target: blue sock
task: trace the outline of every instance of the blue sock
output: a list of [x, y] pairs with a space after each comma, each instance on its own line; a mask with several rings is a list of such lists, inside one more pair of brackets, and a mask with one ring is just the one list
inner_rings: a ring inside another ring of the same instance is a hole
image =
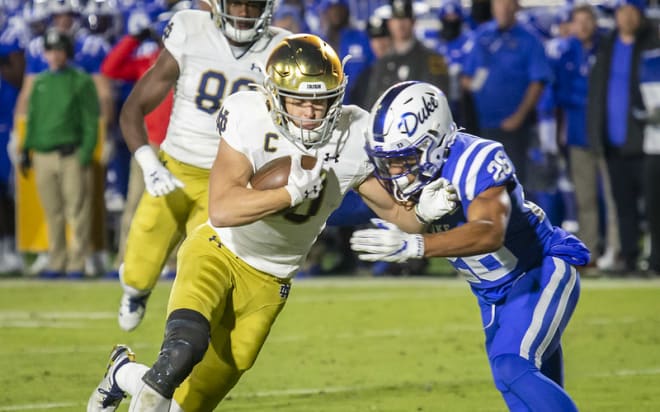
[[493, 374], [497, 388], [501, 391], [511, 412], [525, 411], [544, 412], [553, 412], [557, 411], [568, 412], [578, 411], [577, 407], [567, 393], [557, 384], [545, 376], [530, 362], [517, 355], [507, 354], [495, 357], [492, 361]]

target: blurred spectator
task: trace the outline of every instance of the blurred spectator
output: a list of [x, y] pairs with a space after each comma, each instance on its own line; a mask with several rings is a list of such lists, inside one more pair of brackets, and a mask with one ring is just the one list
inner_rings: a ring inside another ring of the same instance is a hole
[[[34, 87], [29, 100], [26, 135], [20, 167], [23, 174], [34, 164], [38, 192], [45, 211], [48, 226], [49, 258], [48, 269], [41, 274], [45, 277], [60, 277], [65, 273], [72, 278], [82, 278], [90, 237], [90, 210], [84, 206], [90, 204], [83, 199], [88, 193], [86, 189], [86, 177], [97, 139], [99, 109], [95, 86], [90, 76], [70, 66], [70, 61], [73, 57], [73, 41], [69, 35], [54, 29], [46, 33], [44, 47], [49, 69], [35, 78]], [[71, 228], [71, 243], [67, 253], [65, 226], [68, 222]]]
[[[113, 79], [135, 82], [149, 70], [156, 60], [163, 46], [161, 38], [168, 21], [164, 19], [151, 26], [143, 28], [138, 32], [124, 36], [105, 58], [101, 67], [101, 72], [106, 76]], [[109, 275], [113, 277], [118, 277], [119, 265], [123, 262], [126, 240], [132, 219], [140, 199], [145, 189], [142, 171], [133, 157], [130, 166], [128, 189], [123, 212], [121, 218], [118, 251], [112, 271]], [[164, 139], [166, 134], [173, 103], [173, 91], [170, 91], [163, 101], [150, 113], [145, 116], [145, 123], [150, 144], [156, 151]], [[137, 55], [136, 51], [144, 41], [156, 41], [159, 47], [151, 53], [146, 55]]]
[[[82, 30], [80, 21], [83, 10], [79, 0], [34, 0], [28, 14], [33, 20], [32, 26], [36, 31], [33, 38], [28, 45], [26, 56], [26, 72], [16, 105], [14, 127], [17, 137], [25, 128], [25, 116], [36, 75], [48, 69], [48, 63], [44, 57], [42, 27], [44, 21], [49, 21], [51, 27], [70, 36], [73, 40], [73, 63], [91, 75], [95, 85], [101, 111], [100, 132], [106, 134], [107, 125], [114, 117], [114, 100], [112, 87], [108, 79], [100, 74], [99, 69], [101, 62], [110, 48], [109, 42], [102, 33]], [[105, 220], [105, 209], [103, 203], [104, 179], [105, 181], [104, 165], [94, 161], [86, 183], [87, 189], [92, 195], [84, 197], [84, 201], [92, 203], [84, 207], [92, 210], [95, 231], [91, 237], [94, 253], [89, 255], [86, 267], [86, 272], [97, 274], [103, 272], [107, 253], [104, 249], [106, 241]], [[40, 272], [46, 265], [45, 254], [41, 253], [30, 268], [30, 272], [35, 273]], [[100, 6], [93, 10], [112, 9], [102, 4], [114, 0], [93, 0]], [[19, 212], [26, 216], [31, 212], [21, 212], [26, 206], [18, 204]], [[106, 150], [101, 160], [105, 162], [110, 154]], [[25, 230], [24, 226], [19, 226], [18, 230]], [[104, 150], [110, 146], [102, 145]], [[90, 11], [90, 16], [95, 13]]]
[[660, 186], [657, 181], [660, 174], [660, 43], [656, 37], [653, 49], [648, 49], [642, 52], [640, 67], [640, 77], [642, 97], [646, 109], [641, 117], [647, 122], [644, 131], [644, 142], [643, 147], [645, 155], [645, 159], [643, 180], [646, 203], [646, 214], [650, 235], [650, 254], [648, 264], [648, 268], [651, 274], [656, 276], [660, 276]]
[[442, 25], [437, 52], [444, 56], [447, 62], [449, 70], [449, 84], [448, 88], [445, 92], [448, 98], [451, 110], [454, 118], [457, 124], [464, 124], [463, 117], [463, 109], [461, 105], [462, 97], [462, 90], [460, 84], [460, 76], [465, 56], [465, 45], [469, 38], [467, 25], [465, 25], [463, 12], [461, 4], [459, 0], [444, 0], [438, 12], [438, 16]]
[[[575, 6], [571, 13], [571, 35], [557, 43], [556, 47], [550, 53], [555, 75], [555, 81], [552, 90], [561, 115], [562, 127], [562, 136], [567, 147], [571, 179], [575, 187], [578, 217], [578, 233], [580, 238], [591, 251], [592, 260], [589, 264], [594, 265], [604, 248], [611, 254], [618, 253], [618, 235], [616, 231], [616, 219], [607, 225], [608, 233], [606, 237], [607, 245], [600, 242], [598, 196], [600, 180], [606, 199], [609, 192], [609, 178], [601, 160], [588, 145], [586, 122], [588, 79], [591, 68], [594, 62], [599, 41], [596, 23], [595, 9], [587, 4]], [[606, 213], [614, 215], [614, 205], [606, 207]], [[611, 261], [604, 269], [611, 267]]]
[[368, 67], [362, 71], [356, 81], [349, 100], [353, 104], [355, 104], [369, 111], [367, 95], [370, 80], [374, 75], [374, 67], [378, 61], [391, 52], [392, 48], [392, 41], [387, 26], [386, 21], [375, 15], [367, 21], [366, 33], [369, 37], [369, 45], [375, 57], [375, 61]]
[[[22, 44], [17, 35], [17, 31], [7, 22], [0, 21], [0, 274], [16, 272], [22, 269], [23, 264], [21, 256], [16, 252], [15, 243], [15, 212], [12, 179], [13, 179], [12, 166], [9, 156], [14, 150], [9, 144], [13, 120], [13, 111], [17, 97], [23, 73], [24, 64]], [[0, 9], [4, 13], [7, 9]]]
[[373, 76], [371, 76], [365, 101], [367, 109], [372, 106], [380, 95], [391, 86], [399, 82], [409, 80], [416, 80], [429, 82], [444, 91], [448, 90], [448, 68], [444, 57], [425, 47], [414, 35], [414, 27], [415, 21], [412, 0], [392, 0], [390, 4], [391, 8], [391, 16], [386, 22], [392, 41], [392, 53], [385, 56], [376, 63], [373, 69]]
[[275, 9], [272, 20], [272, 26], [279, 27], [288, 30], [293, 33], [304, 33], [310, 31], [306, 25], [302, 16], [302, 10], [296, 6], [284, 4]]
[[471, 6], [471, 10], [468, 22], [471, 28], [475, 29], [482, 24], [488, 22], [493, 19], [493, 15], [492, 11], [491, 0], [473, 0]]
[[[601, 45], [590, 77], [587, 113], [589, 143], [596, 153], [605, 157], [611, 181], [611, 186], [616, 205], [622, 258], [627, 272], [637, 270], [637, 263], [640, 253], [639, 243], [641, 231], [642, 214], [640, 208], [640, 202], [643, 198], [643, 182], [645, 157], [643, 147], [645, 121], [635, 116], [635, 111], [645, 107], [640, 88], [640, 64], [642, 52], [655, 46], [658, 40], [658, 33], [649, 26], [644, 17], [645, 4], [643, 0], [619, 0], [615, 12], [616, 29], [604, 39]], [[657, 213], [657, 209], [650, 212]]]
[[565, 5], [560, 7], [556, 12], [553, 19], [553, 23], [551, 29], [552, 35], [557, 38], [565, 38], [569, 37], [572, 33], [572, 20], [574, 7], [589, 6], [587, 4], [575, 6], [570, 2]]
[[471, 92], [475, 102], [476, 112], [480, 134], [487, 138], [501, 142], [514, 164], [519, 181], [525, 186], [527, 154], [535, 121], [535, 109], [546, 83], [552, 81], [552, 72], [546, 57], [544, 48], [539, 39], [529, 32], [516, 21], [516, 13], [519, 7], [517, 0], [493, 0], [492, 9], [495, 20], [481, 26], [474, 35], [473, 47], [467, 54], [464, 67], [463, 87]]
[[348, 80], [344, 99], [344, 103], [353, 103], [349, 101], [352, 90], [360, 73], [368, 67], [374, 61], [374, 56], [369, 45], [369, 40], [365, 32], [352, 27], [350, 24], [350, 12], [347, 0], [323, 0], [319, 6], [321, 19], [321, 30], [320, 37], [324, 39], [338, 54], [341, 59], [345, 59], [348, 55], [352, 56], [349, 60], [345, 61], [344, 70], [347, 76]]

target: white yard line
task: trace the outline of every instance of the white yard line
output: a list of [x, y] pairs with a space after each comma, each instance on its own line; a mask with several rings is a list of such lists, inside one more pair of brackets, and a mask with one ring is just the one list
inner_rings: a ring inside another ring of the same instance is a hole
[[[297, 388], [251, 392], [239, 392], [229, 395], [227, 399], [241, 399], [275, 397], [304, 396], [325, 394], [332, 393], [345, 393], [387, 388], [391, 388], [397, 384], [389, 385], [367, 385], [345, 386], [313, 388]], [[57, 403], [29, 404], [18, 405], [0, 406], [0, 412], [25, 411], [29, 411], [55, 409], [76, 407], [85, 405], [84, 403], [76, 402], [61, 402]], [[620, 370], [609, 373], [597, 374], [590, 374], [589, 377], [601, 377], [610, 378], [634, 376], [660, 375], [660, 368], [652, 368], [648, 369], [628, 370]], [[428, 383], [420, 383], [416, 384], [404, 383], [404, 386], [426, 388]]]

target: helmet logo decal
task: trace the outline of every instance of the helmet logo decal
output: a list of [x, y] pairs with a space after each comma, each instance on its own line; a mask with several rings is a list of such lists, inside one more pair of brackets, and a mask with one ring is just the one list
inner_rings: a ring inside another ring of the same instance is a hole
[[413, 112], [407, 112], [402, 114], [398, 127], [399, 131], [406, 134], [409, 137], [414, 135], [419, 125], [423, 125], [430, 116], [439, 106], [438, 100], [430, 95], [428, 100], [424, 97], [422, 97], [422, 107], [417, 113]]

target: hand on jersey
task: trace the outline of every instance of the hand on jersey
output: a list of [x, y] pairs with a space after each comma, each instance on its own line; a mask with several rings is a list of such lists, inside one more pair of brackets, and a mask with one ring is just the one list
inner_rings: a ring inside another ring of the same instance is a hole
[[422, 191], [418, 202], [415, 206], [415, 211], [417, 216], [421, 223], [427, 224], [437, 220], [456, 209], [458, 205], [458, 195], [454, 186], [446, 178], [440, 178], [427, 185]]
[[170, 172], [159, 160], [150, 146], [145, 145], [140, 147], [135, 151], [134, 155], [143, 172], [145, 187], [148, 193], [155, 197], [163, 196], [179, 188], [183, 188], [184, 184], [170, 173]]
[[422, 235], [418, 234], [409, 234], [402, 231], [395, 225], [380, 219], [370, 219], [377, 228], [358, 230], [354, 232], [350, 240], [351, 248], [358, 253], [361, 260], [370, 261], [404, 262], [409, 259], [420, 258], [424, 257], [424, 240]]
[[319, 196], [323, 187], [323, 182], [324, 176], [322, 167], [323, 163], [321, 160], [317, 160], [315, 165], [312, 169], [307, 170], [302, 167], [301, 154], [291, 155], [291, 166], [288, 179], [288, 183], [285, 187], [291, 198], [291, 208], [308, 199], [314, 199]]

